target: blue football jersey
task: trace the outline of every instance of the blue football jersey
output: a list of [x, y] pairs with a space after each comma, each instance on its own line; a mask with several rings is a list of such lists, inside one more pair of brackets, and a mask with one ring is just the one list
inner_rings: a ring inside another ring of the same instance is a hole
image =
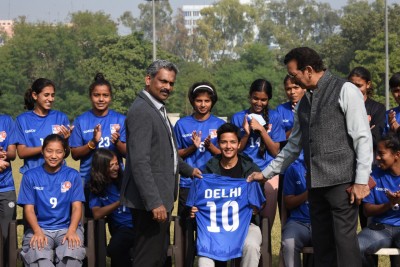
[[[211, 115], [207, 120], [201, 121], [196, 120], [193, 116], [187, 116], [178, 120], [174, 128], [176, 139], [178, 145], [178, 149], [183, 149], [189, 147], [193, 144], [192, 138], [192, 133], [195, 129], [198, 134], [201, 130], [201, 144], [199, 148], [193, 153], [183, 160], [193, 167], [196, 167], [203, 171], [207, 162], [213, 155], [204, 146], [204, 141], [209, 135], [211, 138], [211, 142], [217, 147], [217, 129], [226, 122], [212, 115]], [[186, 177], [180, 176], [180, 187], [190, 188], [192, 181], [191, 177]]]
[[17, 203], [22, 206], [28, 204], [35, 206], [35, 213], [40, 227], [46, 230], [56, 230], [67, 229], [70, 224], [70, 219], [72, 208], [71, 203], [78, 201], [84, 202], [85, 200], [82, 183], [79, 173], [75, 170], [65, 165], [63, 165], [56, 173], [50, 173], [45, 170], [43, 166], [36, 167], [25, 172], [22, 179]]
[[276, 111], [278, 112], [282, 119], [282, 125], [284, 129], [285, 133], [293, 128], [294, 120], [294, 115], [292, 109], [292, 104], [289, 100], [289, 102], [284, 103], [277, 106]]
[[[298, 195], [303, 193], [307, 190], [306, 181], [305, 176], [306, 178], [306, 167], [303, 160], [297, 160], [289, 166], [285, 173], [283, 184], [283, 193], [286, 197], [286, 195]], [[305, 223], [310, 223], [309, 204], [308, 200], [299, 206], [291, 210], [290, 211], [290, 215], [287, 221], [293, 220], [298, 221]]]
[[265, 200], [264, 196], [257, 182], [248, 183], [245, 178], [234, 178], [212, 174], [203, 174], [203, 179], [194, 179], [190, 190], [186, 205], [189, 206], [195, 206], [200, 210], [196, 213], [197, 229], [197, 249], [198, 255], [221, 261], [225, 261], [234, 258], [241, 257], [243, 244], [248, 232], [253, 210], [252, 205], [260, 209]]
[[[16, 121], [16, 125], [15, 134], [13, 137], [13, 143], [17, 144], [21, 144], [30, 147], [35, 147], [42, 146], [44, 140], [48, 135], [52, 134], [56, 134], [60, 131], [59, 127], [63, 125], [68, 128], [69, 124], [70, 124], [67, 116], [63, 113], [59, 111], [55, 110], [49, 110], [49, 113], [45, 116], [40, 116], [32, 111], [28, 111], [17, 116]], [[24, 165], [20, 169], [20, 171], [23, 175], [28, 169], [34, 168], [43, 164], [44, 162], [43, 156], [41, 153], [37, 155], [29, 158], [24, 158]]]
[[[254, 131], [251, 131], [250, 135], [245, 148], [244, 147], [243, 153], [250, 157], [257, 165], [261, 170], [266, 168], [271, 161], [275, 158], [269, 154], [267, 149], [263, 157], [258, 155], [260, 144], [262, 142], [260, 134]], [[269, 118], [268, 129], [267, 131], [269, 135], [274, 142], [281, 142], [286, 140], [285, 132], [282, 126], [282, 120], [278, 112], [270, 109], [269, 112]], [[242, 137], [245, 133], [243, 126], [244, 118], [246, 114], [250, 114], [250, 110], [244, 110], [234, 114], [231, 119], [231, 122], [240, 128]]]
[[[8, 146], [13, 144], [11, 141], [12, 137], [14, 133], [14, 123], [11, 117], [7, 115], [0, 115], [0, 146], [5, 152], [6, 150], [7, 152]], [[12, 172], [11, 163], [10, 166], [0, 173], [0, 192], [6, 192], [15, 190], [13, 176], [12, 177]]]
[[[111, 136], [115, 131], [117, 124], [120, 128], [119, 132], [120, 134], [120, 141], [126, 143], [125, 116], [112, 110], [108, 111], [107, 115], [103, 116], [96, 116], [91, 109], [76, 118], [73, 124], [74, 126], [69, 142], [71, 147], [79, 147], [87, 144], [91, 140], [93, 139], [93, 135], [94, 129], [97, 124], [101, 125], [102, 136], [99, 143], [97, 145], [98, 148], [105, 148], [114, 151], [117, 155], [118, 160], [122, 169], [123, 166], [122, 156], [116, 147], [111, 141]], [[80, 172], [81, 176], [87, 183], [90, 178], [90, 167], [94, 151], [93, 151], [80, 159]]]
[[[373, 171], [371, 175], [376, 182], [376, 186], [372, 189], [370, 193], [367, 197], [362, 200], [366, 203], [377, 204], [383, 204], [389, 201], [386, 195], [385, 190], [389, 190], [392, 192], [396, 192], [400, 190], [400, 176], [396, 176], [392, 175], [389, 171], [385, 171], [381, 169], [376, 167]], [[372, 221], [378, 223], [382, 223], [390, 225], [400, 227], [400, 210], [389, 209], [385, 212], [378, 215], [372, 217]]]
[[[103, 207], [114, 203], [120, 200], [120, 192], [117, 187], [113, 182], [112, 184], [108, 185], [105, 192], [105, 196], [98, 196], [90, 192], [89, 201], [89, 206], [92, 210], [93, 207]], [[111, 213], [108, 217], [111, 221], [110, 222], [113, 228], [117, 228], [124, 227], [133, 228], [132, 219], [132, 215], [129, 208], [121, 205]]]

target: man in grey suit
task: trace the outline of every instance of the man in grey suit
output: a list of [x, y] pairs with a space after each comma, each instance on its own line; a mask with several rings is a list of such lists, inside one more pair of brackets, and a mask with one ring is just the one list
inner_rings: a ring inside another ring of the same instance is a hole
[[145, 79], [145, 89], [139, 93], [128, 112], [126, 120], [127, 142], [127, 158], [121, 190], [121, 202], [131, 209], [135, 234], [135, 240], [133, 250], [133, 266], [139, 267], [146, 266], [150, 267], [163, 266], [165, 262], [169, 241], [169, 220], [177, 194], [178, 174], [201, 177], [201, 171], [186, 164], [177, 154], [175, 137], [170, 123], [166, 115], [165, 105], [164, 101], [168, 98], [173, 89], [178, 69], [173, 63], [163, 60], [156, 60], [148, 67]]

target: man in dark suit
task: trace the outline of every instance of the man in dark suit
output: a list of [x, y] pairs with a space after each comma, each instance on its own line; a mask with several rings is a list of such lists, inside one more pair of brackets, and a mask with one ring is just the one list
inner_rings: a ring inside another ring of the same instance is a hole
[[121, 202], [132, 210], [133, 223], [135, 234], [135, 241], [133, 249], [133, 266], [139, 267], [146, 266], [150, 267], [163, 266], [165, 262], [169, 241], [169, 220], [177, 194], [178, 174], [200, 177], [201, 171], [186, 164], [177, 154], [175, 138], [171, 125], [166, 115], [165, 105], [164, 101], [168, 98], [173, 89], [178, 69], [173, 63], [163, 60], [156, 60], [148, 67], [145, 79], [145, 89], [139, 93], [128, 112], [126, 120], [127, 142], [127, 158], [121, 190]]

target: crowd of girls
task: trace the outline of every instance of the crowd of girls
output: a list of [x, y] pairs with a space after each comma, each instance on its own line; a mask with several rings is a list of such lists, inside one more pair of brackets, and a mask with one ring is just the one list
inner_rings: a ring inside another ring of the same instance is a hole
[[[38, 266], [42, 260], [55, 262], [59, 266], [79, 266], [84, 257], [83, 232], [80, 223], [82, 212], [82, 203], [86, 203], [85, 214], [96, 218], [107, 218], [112, 237], [107, 252], [112, 258], [112, 266], [124, 266], [130, 263], [129, 249], [133, 241], [131, 212], [119, 202], [119, 192], [123, 159], [126, 154], [125, 116], [111, 109], [112, 87], [102, 74], [98, 73], [89, 88], [89, 98], [93, 107], [70, 123], [66, 114], [52, 109], [56, 93], [56, 85], [46, 78], [38, 78], [27, 91], [24, 98], [26, 111], [16, 117], [15, 123], [9, 115], [0, 115], [0, 220], [4, 241], [7, 241], [8, 223], [16, 217], [16, 204], [23, 207], [25, 219], [29, 226], [24, 235], [22, 255], [26, 266]], [[373, 100], [371, 74], [364, 67], [356, 67], [350, 73], [347, 78], [358, 87], [363, 95], [373, 137], [375, 158], [372, 176], [378, 185], [364, 201], [363, 213], [372, 219], [372, 224], [367, 225], [366, 217], [361, 220], [363, 229], [359, 236], [365, 266], [371, 265], [368, 255], [384, 246], [398, 246], [397, 229], [400, 225], [399, 207], [400, 203], [398, 163], [400, 155], [399, 128], [400, 114], [398, 106], [386, 112], [383, 105]], [[233, 115], [230, 121], [241, 129], [239, 151], [252, 159], [263, 170], [277, 154], [290, 135], [295, 109], [305, 91], [287, 75], [283, 83], [289, 101], [278, 106], [276, 110], [269, 108], [269, 102], [273, 95], [273, 88], [268, 80], [256, 79], [249, 87], [248, 99], [250, 107]], [[216, 130], [225, 122], [210, 113], [218, 99], [215, 86], [208, 82], [196, 82], [189, 89], [188, 98], [193, 108], [192, 115], [180, 119], [174, 128], [179, 156], [193, 166], [202, 169], [211, 157], [221, 152], [216, 141]], [[264, 185], [267, 204], [261, 214], [268, 218], [272, 227], [277, 207], [278, 191], [283, 191], [285, 207], [292, 212], [284, 231], [299, 234], [299, 224], [306, 225], [304, 245], [310, 243], [307, 191], [304, 180], [304, 165], [301, 156], [287, 175], [276, 176]], [[191, 182], [190, 177], [182, 177], [180, 181], [179, 207], [178, 212], [187, 227], [188, 210], [184, 207]], [[23, 161], [20, 171], [23, 176], [17, 202], [11, 166], [11, 162], [18, 155]], [[284, 234], [282, 243], [285, 253], [295, 260], [285, 259], [285, 266], [298, 266], [297, 248], [285, 241]], [[400, 72], [391, 77], [389, 84], [395, 101], [400, 105]], [[65, 159], [71, 152], [72, 159], [80, 161], [79, 172], [67, 166]], [[386, 235], [384, 229], [390, 229], [391, 236]], [[194, 255], [189, 255], [190, 262]], [[300, 179], [301, 183], [293, 182]]]

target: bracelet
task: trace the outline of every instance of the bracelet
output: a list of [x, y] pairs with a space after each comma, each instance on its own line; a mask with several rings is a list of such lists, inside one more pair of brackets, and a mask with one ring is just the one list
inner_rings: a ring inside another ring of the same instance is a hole
[[87, 147], [88, 145], [89, 149], [94, 150], [96, 149], [96, 147], [95, 143], [91, 140], [87, 143]]

